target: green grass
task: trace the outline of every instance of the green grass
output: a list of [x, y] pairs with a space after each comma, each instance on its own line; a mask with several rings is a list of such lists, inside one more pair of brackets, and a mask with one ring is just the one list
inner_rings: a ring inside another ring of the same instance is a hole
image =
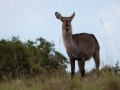
[[58, 75], [49, 79], [48, 79], [44, 81], [39, 80], [41, 79], [29, 80], [25, 80], [27, 79], [21, 80], [19, 79], [13, 80], [10, 82], [4, 82], [0, 83], [0, 90], [120, 90], [120, 76], [119, 74], [117, 75], [114, 73], [107, 71], [100, 71], [99, 73], [99, 77], [94, 71], [92, 72], [87, 73], [85, 78], [84, 79], [80, 78], [80, 76], [78, 74], [75, 76], [73, 80], [72, 81], [69, 74], [67, 74], [63, 76], [58, 76]]

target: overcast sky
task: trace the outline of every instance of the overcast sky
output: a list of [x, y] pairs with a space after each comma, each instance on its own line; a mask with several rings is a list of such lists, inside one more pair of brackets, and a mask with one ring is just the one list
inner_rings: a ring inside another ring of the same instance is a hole
[[[19, 36], [21, 41], [25, 42], [29, 39], [31, 40], [35, 40], [40, 37], [42, 37], [51, 42], [52, 40], [55, 44], [55, 47], [57, 51], [59, 51], [63, 54], [68, 58], [65, 49], [63, 45], [62, 39], [61, 26], [62, 24], [60, 20], [56, 19], [55, 14], [56, 11], [60, 13], [61, 13], [62, 16], [70, 16], [75, 10], [75, 16], [72, 22], [73, 34], [78, 33], [86, 32], [89, 33], [93, 33], [96, 37], [99, 42], [100, 46], [100, 58], [101, 60], [100, 67], [107, 64], [111, 65], [115, 65], [116, 61], [120, 61], [120, 0], [0, 0], [0, 39], [11, 39], [12, 36]], [[95, 64], [92, 58], [91, 60], [87, 61], [85, 67], [87, 71], [95, 67]], [[66, 70], [70, 71], [70, 65], [68, 65], [68, 69]], [[76, 64], [76, 71], [78, 71], [78, 67]]]

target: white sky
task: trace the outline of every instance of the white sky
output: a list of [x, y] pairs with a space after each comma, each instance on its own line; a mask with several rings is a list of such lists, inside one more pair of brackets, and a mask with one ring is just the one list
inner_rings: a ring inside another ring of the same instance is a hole
[[[100, 67], [107, 64], [111, 65], [115, 65], [117, 59], [120, 63], [120, 11], [120, 0], [69, 0], [0, 0], [0, 39], [9, 39], [13, 36], [19, 36], [22, 41], [27, 41], [28, 39], [35, 40], [40, 37], [42, 37], [51, 42], [52, 40], [55, 44], [55, 48], [62, 53], [67, 57], [68, 57], [64, 48], [62, 40], [61, 27], [62, 23], [57, 18], [56, 20], [55, 13], [56, 11], [60, 13], [61, 13], [62, 16], [70, 16], [75, 10], [75, 17], [73, 21], [72, 20], [73, 33], [81, 33], [83, 32], [92, 33], [95, 35], [99, 42], [101, 50], [100, 51], [100, 56], [101, 62]], [[87, 60], [85, 68], [89, 71], [91, 69], [95, 67], [95, 65], [93, 59], [92, 59], [88, 61]], [[70, 65], [68, 65], [68, 69], [66, 70], [70, 71]], [[76, 64], [76, 71], [78, 71], [78, 67]]]

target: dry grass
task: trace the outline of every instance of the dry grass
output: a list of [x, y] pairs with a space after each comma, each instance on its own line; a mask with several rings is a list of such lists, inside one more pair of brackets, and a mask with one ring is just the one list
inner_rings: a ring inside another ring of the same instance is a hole
[[8, 82], [0, 83], [0, 90], [120, 90], [120, 75], [117, 75], [108, 71], [101, 71], [99, 72], [99, 76], [93, 71], [94, 72], [87, 73], [85, 78], [83, 79], [80, 78], [79, 75], [76, 75], [72, 81], [69, 74], [67, 74], [63, 76], [56, 76], [46, 80], [47, 81], [42, 82], [38, 80], [37, 81], [35, 80], [19, 80], [19, 79], [11, 81], [12, 82]]

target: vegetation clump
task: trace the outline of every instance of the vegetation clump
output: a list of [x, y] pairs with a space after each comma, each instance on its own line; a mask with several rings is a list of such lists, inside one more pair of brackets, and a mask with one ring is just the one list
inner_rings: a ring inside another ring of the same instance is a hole
[[14, 78], [33, 77], [41, 74], [46, 76], [49, 77], [54, 74], [52, 72], [62, 71], [66, 71], [65, 70], [67, 66], [68, 61], [66, 57], [62, 54], [59, 52], [55, 50], [54, 46], [55, 46], [53, 42], [49, 42], [44, 39], [40, 37], [41, 38], [36, 39], [36, 41], [27, 40], [29, 41], [25, 42], [21, 42], [23, 41], [19, 40], [19, 37], [12, 37], [12, 39], [10, 40], [6, 40], [4, 39], [0, 40], [0, 79], [9, 80]]

